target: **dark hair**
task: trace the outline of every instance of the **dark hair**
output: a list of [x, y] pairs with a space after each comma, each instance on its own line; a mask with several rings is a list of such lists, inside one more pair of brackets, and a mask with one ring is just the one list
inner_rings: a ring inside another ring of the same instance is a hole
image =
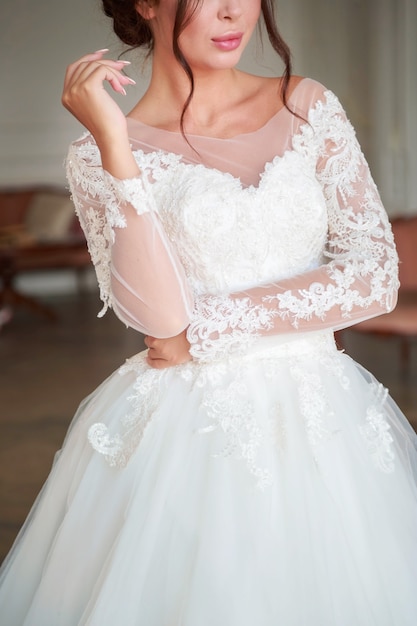
[[[105, 14], [113, 20], [113, 27], [114, 31], [121, 41], [132, 48], [142, 48], [151, 53], [154, 45], [153, 35], [148, 23], [136, 10], [137, 0], [102, 0]], [[261, 11], [270, 43], [280, 57], [284, 64], [280, 94], [285, 107], [289, 110], [288, 101], [288, 88], [292, 70], [290, 49], [281, 36], [276, 23], [274, 5], [274, 0], [261, 0]], [[183, 54], [179, 45], [179, 37], [191, 19], [203, 0], [178, 0], [173, 32], [173, 53], [189, 78], [190, 84], [190, 91], [183, 108], [180, 121], [181, 130], [184, 134], [183, 127], [184, 117], [194, 93], [194, 77], [191, 68]], [[156, 5], [160, 0], [154, 0]]]

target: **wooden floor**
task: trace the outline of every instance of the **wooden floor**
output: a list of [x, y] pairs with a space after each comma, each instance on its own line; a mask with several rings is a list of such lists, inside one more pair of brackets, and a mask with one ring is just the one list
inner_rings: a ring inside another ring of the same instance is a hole
[[[58, 320], [53, 322], [24, 310], [17, 311], [11, 321], [0, 330], [0, 561], [5, 556], [29, 510], [32, 503], [47, 475], [55, 453], [60, 446], [70, 421], [80, 401], [128, 357], [143, 349], [142, 337], [131, 330], [127, 330], [110, 312], [100, 321], [95, 317], [101, 305], [95, 292], [71, 297], [56, 297], [46, 302], [58, 313]], [[345, 351], [375, 374], [387, 388], [417, 430], [417, 345], [413, 345], [409, 372], [406, 378], [401, 375], [399, 365], [399, 346], [396, 340], [378, 340], [348, 330], [343, 334]]]

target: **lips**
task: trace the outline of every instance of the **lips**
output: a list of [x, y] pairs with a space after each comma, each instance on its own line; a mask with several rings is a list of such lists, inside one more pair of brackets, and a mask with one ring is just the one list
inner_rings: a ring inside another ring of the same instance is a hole
[[219, 48], [223, 50], [233, 50], [237, 48], [240, 44], [244, 33], [236, 32], [232, 33], [227, 33], [221, 36], [212, 38], [213, 43]]

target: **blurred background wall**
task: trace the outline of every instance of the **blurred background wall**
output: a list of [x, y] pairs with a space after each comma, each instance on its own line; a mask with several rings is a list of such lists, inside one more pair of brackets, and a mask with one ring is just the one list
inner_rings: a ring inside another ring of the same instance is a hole
[[[281, 31], [293, 50], [295, 72], [321, 81], [339, 95], [355, 127], [388, 211], [392, 215], [417, 213], [417, 0], [277, 0], [277, 11]], [[60, 97], [65, 69], [68, 63], [88, 51], [108, 46], [114, 56], [122, 50], [111, 30], [111, 24], [101, 11], [99, 0], [1, 0], [0, 12], [0, 188], [40, 183], [65, 185], [63, 162], [69, 142], [82, 132], [82, 128], [61, 106]], [[118, 98], [126, 113], [147, 85], [147, 78], [136, 55], [130, 55], [133, 64], [129, 72], [138, 82], [137, 90], [130, 89], [128, 98]], [[255, 70], [255, 60], [261, 58], [259, 38], [254, 38], [253, 44], [246, 54], [242, 66], [249, 71]], [[275, 73], [282, 68], [264, 40], [263, 73]]]

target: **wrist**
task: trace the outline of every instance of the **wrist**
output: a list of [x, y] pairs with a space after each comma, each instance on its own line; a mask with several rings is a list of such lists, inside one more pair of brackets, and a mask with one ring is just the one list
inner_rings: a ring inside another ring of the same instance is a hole
[[128, 137], [118, 137], [114, 138], [108, 138], [97, 141], [97, 145], [100, 151], [103, 169], [116, 178], [121, 180], [126, 179], [133, 178], [140, 175], [140, 170], [133, 155]]

